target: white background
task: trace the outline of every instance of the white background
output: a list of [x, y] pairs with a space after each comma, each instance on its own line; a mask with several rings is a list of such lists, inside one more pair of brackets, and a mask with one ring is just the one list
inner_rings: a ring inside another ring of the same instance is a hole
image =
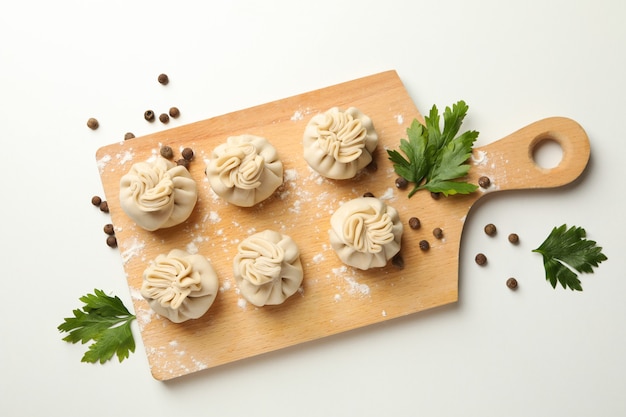
[[[617, 0], [437, 1], [216, 1], [200, 7], [185, 1], [56, 1], [4, 2], [0, 16], [0, 115], [2, 218], [0, 412], [3, 416], [255, 415], [472, 416], [626, 416], [626, 301], [624, 238], [624, 101], [626, 90], [626, 3]], [[165, 383], [153, 380], [136, 326], [137, 350], [127, 361], [94, 365], [79, 362], [86, 346], [64, 343], [56, 326], [81, 304], [77, 298], [99, 287], [132, 305], [118, 251], [106, 247], [102, 227], [109, 219], [90, 204], [91, 195], [103, 193], [94, 155], [99, 147], [121, 140], [128, 130], [139, 136], [164, 127], [143, 121], [143, 110], [178, 106], [183, 114], [169, 128], [383, 71], [396, 69], [419, 109], [425, 112], [435, 103], [441, 108], [463, 98], [471, 107], [464, 127], [481, 131], [477, 146], [490, 143], [536, 120], [553, 115], [576, 119], [588, 133], [593, 153], [587, 170], [577, 183], [557, 190], [496, 193], [479, 201], [469, 215], [461, 242], [458, 303], [393, 321], [187, 376]], [[551, 288], [545, 279], [540, 255], [531, 253], [555, 226], [563, 224], [583, 226], [609, 257], [592, 275], [582, 275], [583, 293]], [[502, 231], [498, 239], [489, 239], [481, 229], [491, 221]], [[482, 269], [472, 260], [478, 250], [489, 254], [490, 264]], [[518, 232], [522, 240], [517, 248], [505, 242], [508, 231]], [[521, 286], [515, 293], [504, 286], [507, 277], [516, 276]], [[87, 129], [86, 120], [94, 115], [101, 123], [97, 131]], [[155, 82], [162, 71], [171, 77], [167, 88]]]

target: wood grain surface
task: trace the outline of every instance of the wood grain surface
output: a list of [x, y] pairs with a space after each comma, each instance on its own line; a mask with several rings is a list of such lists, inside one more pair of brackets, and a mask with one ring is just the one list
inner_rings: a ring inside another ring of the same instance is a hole
[[[583, 129], [574, 121], [564, 118], [544, 119], [486, 146], [474, 150], [468, 181], [476, 183], [481, 175], [489, 176], [493, 185], [467, 196], [442, 197], [436, 200], [426, 191], [419, 192], [410, 199], [393, 185], [396, 177], [384, 149], [396, 149], [413, 119], [424, 120], [394, 70], [363, 78], [103, 147], [96, 156], [141, 334], [153, 377], [159, 380], [166, 380], [216, 366], [455, 302], [458, 297], [458, 256], [464, 222], [473, 203], [487, 193], [503, 190], [557, 187], [571, 182], [583, 172], [589, 157], [589, 142]], [[193, 214], [184, 224], [151, 233], [140, 229], [121, 210], [119, 202], [119, 181], [133, 163], [152, 159], [162, 145], [170, 145], [178, 158], [183, 147], [191, 147], [196, 153], [189, 170], [198, 185], [199, 199]], [[340, 203], [370, 192], [398, 210], [405, 227], [402, 243], [403, 269], [393, 265], [367, 271], [360, 271], [343, 265], [330, 247], [328, 235], [330, 216]], [[336, 181], [325, 179], [311, 170], [303, 159], [302, 134], [311, 117], [334, 106], [345, 108], [355, 106], [371, 117], [381, 140], [375, 155], [377, 170], [365, 170], [353, 180]], [[231, 136], [245, 133], [264, 136], [276, 147], [285, 169], [284, 183], [271, 198], [252, 208], [242, 208], [227, 204], [212, 192], [204, 173], [206, 160], [214, 148]], [[214, 304], [202, 318], [175, 324], [153, 313], [139, 292], [143, 271], [156, 256], [175, 248], [205, 255], [216, 269], [220, 282], [220, 291]], [[300, 291], [279, 306], [256, 307], [242, 299], [233, 278], [233, 259], [239, 243], [248, 236], [266, 229], [277, 230], [292, 237], [299, 246], [304, 270], [304, 281]], [[558, 142], [563, 150], [563, 159], [555, 169], [543, 169], [535, 164], [532, 154], [536, 145], [546, 138]], [[407, 224], [412, 215], [421, 219], [421, 228], [413, 231]], [[430, 241], [430, 251], [420, 251], [418, 244], [423, 239]], [[443, 229], [443, 239], [435, 239], [431, 231], [437, 227]]]

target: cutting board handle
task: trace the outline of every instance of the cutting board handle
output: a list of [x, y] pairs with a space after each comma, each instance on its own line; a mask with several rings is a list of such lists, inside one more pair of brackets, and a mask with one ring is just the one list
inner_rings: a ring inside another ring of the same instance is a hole
[[[571, 183], [581, 175], [585, 169], [590, 155], [590, 145], [586, 132], [578, 123], [571, 119], [563, 117], [552, 117], [537, 121], [497, 141], [474, 150], [473, 161], [477, 168], [475, 171], [478, 176], [486, 175], [491, 179], [493, 186], [493, 191], [559, 187]], [[556, 167], [546, 168], [539, 166], [533, 157], [538, 146], [546, 140], [554, 141], [562, 148], [562, 159]]]

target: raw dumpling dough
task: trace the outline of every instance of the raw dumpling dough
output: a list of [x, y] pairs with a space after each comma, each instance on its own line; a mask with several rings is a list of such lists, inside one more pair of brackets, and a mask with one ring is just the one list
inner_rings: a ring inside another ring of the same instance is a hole
[[215, 148], [210, 159], [207, 163], [206, 174], [213, 191], [230, 203], [242, 207], [250, 207], [268, 198], [283, 182], [283, 163], [279, 160], [277, 150], [264, 138], [252, 135], [242, 135], [227, 138], [226, 143], [220, 145]]
[[149, 231], [175, 226], [185, 221], [191, 214], [196, 204], [198, 194], [196, 184], [187, 169], [159, 156], [154, 162], [141, 162], [133, 164], [129, 172], [120, 179], [120, 205], [124, 212], [139, 226]]
[[205, 314], [213, 303], [216, 297], [218, 289], [218, 279], [215, 271], [209, 261], [203, 255], [193, 254], [175, 248], [166, 255], [159, 255], [149, 267], [143, 272], [143, 284], [140, 292], [155, 312], [175, 323], [198, 318]]
[[234, 259], [234, 277], [243, 297], [256, 306], [281, 304], [298, 290], [303, 280], [303, 271], [299, 255], [299, 250], [292, 238], [272, 230], [267, 230], [250, 236], [240, 243], [238, 247], [238, 253]]
[[334, 106], [326, 112], [313, 117], [306, 126], [303, 138], [304, 152], [304, 158], [311, 168], [323, 176], [333, 179], [349, 179], [354, 177], [360, 170], [368, 165], [373, 159], [372, 155], [378, 143], [378, 136], [375, 130], [371, 119], [356, 108], [350, 107], [345, 112]]
[[365, 270], [372, 268], [385, 266], [389, 260], [400, 251], [403, 227], [396, 209], [373, 197], [361, 197], [349, 201], [340, 206], [331, 217], [330, 243], [342, 262], [350, 266]]

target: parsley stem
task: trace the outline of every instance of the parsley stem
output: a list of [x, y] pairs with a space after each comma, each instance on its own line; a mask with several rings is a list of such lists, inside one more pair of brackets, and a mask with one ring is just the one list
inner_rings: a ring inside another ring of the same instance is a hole
[[409, 198], [411, 197], [418, 191], [422, 188], [418, 183], [417, 185], [415, 185], [413, 189], [409, 192], [408, 197]]

